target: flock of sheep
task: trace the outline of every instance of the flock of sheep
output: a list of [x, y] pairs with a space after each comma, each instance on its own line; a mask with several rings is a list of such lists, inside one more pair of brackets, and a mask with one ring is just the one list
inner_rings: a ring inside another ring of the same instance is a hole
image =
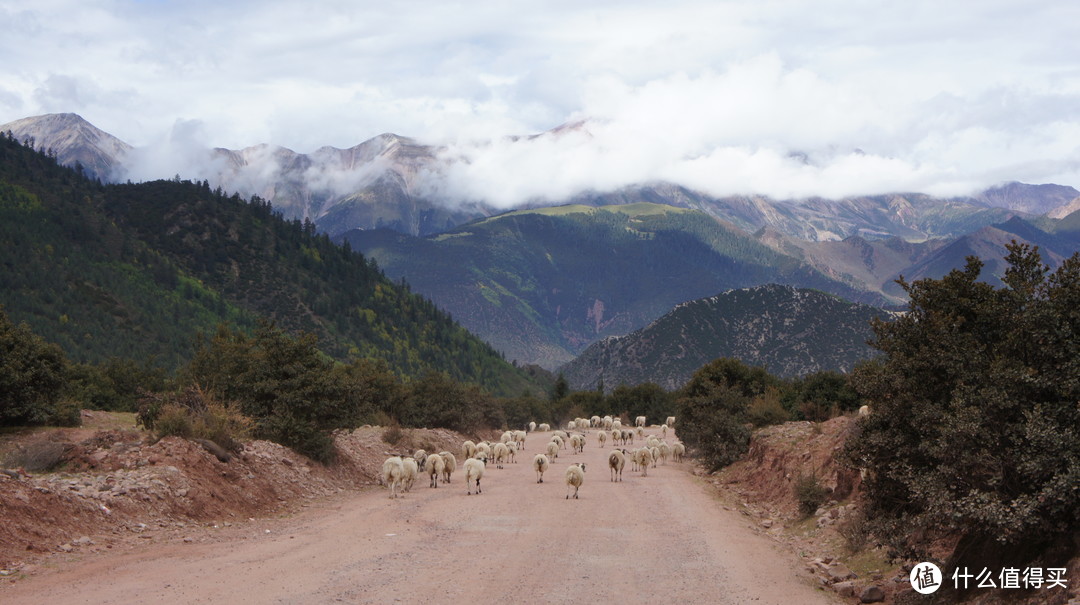
[[[611, 481], [620, 481], [628, 458], [634, 470], [647, 477], [648, 468], [671, 459], [680, 463], [685, 455], [685, 447], [677, 441], [669, 445], [666, 440], [668, 431], [674, 426], [675, 418], [669, 416], [661, 427], [659, 436], [645, 434], [646, 416], [637, 416], [633, 427], [624, 427], [619, 418], [594, 416], [569, 421], [565, 430], [552, 430], [548, 424], [529, 423], [527, 430], [509, 430], [504, 432], [498, 442], [475, 442], [468, 440], [462, 444], [463, 469], [468, 495], [483, 493], [480, 484], [489, 463], [502, 470], [504, 463], [516, 462], [517, 453], [523, 452], [527, 434], [535, 431], [552, 434], [543, 451], [531, 459], [538, 483], [543, 483], [544, 474], [564, 449], [570, 448], [574, 454], [583, 452], [589, 432], [595, 430], [601, 449], [611, 439], [613, 449], [607, 458]], [[411, 490], [418, 475], [427, 473], [430, 488], [437, 488], [440, 481], [449, 483], [452, 475], [457, 469], [457, 457], [449, 451], [430, 454], [418, 449], [412, 456], [392, 456], [383, 463], [381, 480], [389, 489], [391, 499]], [[565, 470], [566, 499], [577, 498], [585, 476], [585, 463], [572, 463]], [[635, 444], [635, 439], [645, 441], [643, 446], [633, 450], [616, 447]]]

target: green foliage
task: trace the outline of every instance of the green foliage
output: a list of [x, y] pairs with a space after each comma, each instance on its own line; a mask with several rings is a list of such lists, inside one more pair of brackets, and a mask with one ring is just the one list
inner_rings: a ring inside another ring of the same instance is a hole
[[507, 421], [496, 401], [475, 385], [464, 384], [453, 380], [445, 373], [431, 372], [408, 385], [408, 392], [396, 416], [403, 427], [447, 428], [461, 432], [473, 432], [484, 427], [504, 427]]
[[902, 553], [912, 555], [919, 545], [910, 538], [922, 530], [957, 531], [978, 543], [993, 540], [1006, 545], [1044, 541], [1078, 530], [1080, 516], [1080, 389], [1080, 255], [1073, 255], [1051, 274], [1036, 250], [1013, 242], [1006, 258], [1009, 266], [1000, 289], [979, 281], [982, 261], [972, 256], [963, 270], [955, 270], [944, 277], [901, 284], [910, 296], [909, 311], [892, 323], [876, 322], [876, 347], [886, 354], [882, 361], [861, 366], [852, 380], [858, 390], [870, 403], [874, 413], [860, 421], [860, 428], [846, 443], [846, 455], [853, 464], [867, 469], [868, 517], [874, 520], [876, 532]]
[[653, 420], [662, 420], [675, 414], [675, 398], [673, 394], [663, 389], [660, 385], [648, 382], [633, 386], [621, 385], [615, 388], [605, 402], [602, 410], [593, 411], [588, 415], [612, 413], [620, 415], [624, 414], [629, 418], [644, 416]]
[[829, 493], [816, 476], [812, 474], [800, 475], [797, 479], [793, 487], [795, 498], [798, 503], [800, 512], [803, 516], [810, 516], [827, 500]]
[[[112, 358], [145, 360], [169, 371], [186, 363], [193, 356], [192, 335], [211, 332], [221, 322], [252, 332], [259, 317], [272, 318], [286, 330], [314, 334], [333, 359], [367, 358], [383, 360], [399, 376], [411, 379], [434, 369], [507, 396], [536, 384], [425, 299], [412, 293], [407, 286], [390, 282], [372, 262], [316, 233], [311, 224], [283, 220], [264, 199], [227, 196], [204, 184], [179, 180], [102, 186], [5, 136], [0, 136], [0, 249], [12, 255], [0, 262], [0, 302], [17, 321], [25, 321], [35, 333], [58, 345], [73, 361], [101, 364]], [[131, 408], [131, 392], [121, 383], [117, 392], [91, 379], [88, 394], [94, 405], [111, 409]]]
[[220, 401], [212, 393], [205, 391], [197, 385], [191, 385], [178, 392], [159, 394], [143, 392], [139, 402], [136, 423], [153, 431], [158, 439], [167, 436], [177, 436], [190, 439], [207, 439], [227, 450], [239, 451], [242, 441], [250, 438], [254, 423], [239, 412], [236, 405]]
[[8, 318], [4, 310], [0, 307], [0, 426], [34, 425], [47, 424], [65, 415], [56, 407], [63, 389], [66, 361], [59, 347], [48, 343], [31, 332], [25, 324], [15, 325]]
[[720, 358], [700, 368], [676, 397], [676, 415], [679, 419], [679, 433], [684, 443], [713, 471], [735, 462], [747, 449], [751, 432], [748, 423], [747, 408], [754, 397], [764, 394], [768, 387], [780, 387], [780, 381], [766, 372], [763, 368], [751, 367], [736, 359]]
[[780, 388], [771, 386], [766, 388], [765, 392], [754, 397], [749, 404], [747, 414], [749, 420], [755, 427], [759, 427], [782, 423], [791, 419], [788, 412], [781, 403]]
[[101, 365], [87, 364], [73, 364], [69, 366], [66, 378], [65, 392], [72, 398], [82, 402], [85, 407], [92, 409], [126, 412], [136, 412], [141, 390], [157, 392], [165, 390], [168, 380], [165, 371], [148, 360], [140, 364], [130, 359], [122, 359], [113, 357]]
[[827, 420], [840, 414], [857, 410], [864, 402], [851, 384], [848, 376], [834, 371], [819, 371], [794, 380], [786, 390], [782, 399], [784, 406], [792, 416], [798, 419], [818, 422]]

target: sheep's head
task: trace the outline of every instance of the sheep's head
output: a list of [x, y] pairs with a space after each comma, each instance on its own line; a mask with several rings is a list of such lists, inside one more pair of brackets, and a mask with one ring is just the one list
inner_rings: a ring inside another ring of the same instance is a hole
[[583, 473], [584, 471], [585, 473], [585, 463], [580, 463], [579, 465]]

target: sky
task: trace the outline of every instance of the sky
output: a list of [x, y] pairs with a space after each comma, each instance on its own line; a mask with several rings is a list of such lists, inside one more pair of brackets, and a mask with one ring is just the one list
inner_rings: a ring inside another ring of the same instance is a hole
[[[1071, 0], [942, 0], [564, 1], [347, 0], [302, 2], [271, 0], [0, 0], [0, 123], [44, 113], [73, 112], [134, 146], [169, 150], [184, 144], [237, 149], [265, 142], [307, 153], [326, 145], [347, 148], [387, 131], [439, 146], [454, 163], [434, 177], [433, 190], [506, 206], [653, 181], [671, 181], [715, 195], [762, 194], [782, 199], [917, 191], [939, 195], [963, 195], [1007, 181], [1080, 185], [1080, 4]], [[529, 138], [566, 124], [582, 124], [553, 136]]]

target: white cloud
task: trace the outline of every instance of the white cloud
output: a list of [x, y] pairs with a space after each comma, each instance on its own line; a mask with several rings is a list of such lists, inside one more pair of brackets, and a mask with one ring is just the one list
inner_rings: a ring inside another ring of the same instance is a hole
[[[837, 195], [902, 190], [961, 193], [1007, 179], [1080, 185], [1077, 130], [1080, 126], [1080, 40], [1073, 33], [1080, 5], [1065, 2], [997, 0], [963, 3], [827, 0], [823, 2], [679, 0], [662, 4], [637, 1], [510, 3], [486, 0], [459, 5], [423, 0], [408, 2], [133, 2], [129, 0], [44, 0], [30, 4], [0, 1], [0, 123], [43, 112], [73, 111], [132, 144], [152, 147], [139, 170], [180, 173], [206, 166], [193, 144], [240, 148], [263, 142], [308, 152], [324, 145], [349, 147], [385, 131], [446, 145], [458, 162], [427, 184], [450, 198], [487, 198], [505, 206], [532, 199], [557, 200], [586, 189], [603, 190], [656, 179], [672, 179], [714, 193], [763, 193], [776, 196]], [[589, 132], [511, 141], [506, 136], [534, 133], [586, 118]], [[198, 137], [176, 131], [178, 124], [200, 123]], [[808, 164], [789, 157], [790, 151], [807, 155]]]

